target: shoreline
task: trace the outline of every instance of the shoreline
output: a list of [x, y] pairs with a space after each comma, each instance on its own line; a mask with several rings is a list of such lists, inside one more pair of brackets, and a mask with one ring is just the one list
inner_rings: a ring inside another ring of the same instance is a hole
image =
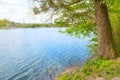
[[58, 76], [59, 77], [61, 75], [67, 74], [71, 74], [71, 72], [73, 72], [77, 69], [81, 67], [75, 66], [74, 67], [68, 68], [63, 71], [63, 72], [56, 76], [54, 80], [59, 80]]
[[92, 59], [85, 62], [86, 63], [81, 66], [83, 67], [75, 67], [68, 69], [67, 69], [64, 71], [54, 79], [57, 80], [120, 80], [120, 56], [119, 58], [111, 60], [99, 59]]
[[4, 30], [9, 29], [14, 29], [27, 28], [34, 28], [32, 29], [37, 28], [68, 28], [66, 27], [0, 27], [0, 30], [2, 30], [6, 29]]

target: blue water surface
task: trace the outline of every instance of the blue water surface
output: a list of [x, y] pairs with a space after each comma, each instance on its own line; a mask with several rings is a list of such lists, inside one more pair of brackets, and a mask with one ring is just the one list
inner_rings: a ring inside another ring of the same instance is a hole
[[20, 29], [12, 29], [0, 30], [0, 80], [53, 80], [55, 76], [61, 72], [62, 71], [69, 67], [71, 67], [75, 65], [81, 65], [89, 56], [89, 54], [87, 52], [87, 47], [86, 47], [88, 43], [88, 38], [83, 39], [79, 39], [74, 37], [69, 36], [66, 34], [61, 33], [58, 31], [65, 28], [28, 28], [26, 29], [22, 28]]

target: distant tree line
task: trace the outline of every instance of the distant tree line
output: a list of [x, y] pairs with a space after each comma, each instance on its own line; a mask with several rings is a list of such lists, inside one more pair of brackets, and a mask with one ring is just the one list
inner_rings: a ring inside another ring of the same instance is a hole
[[[4, 19], [0, 20], [0, 27], [3, 28], [1, 27], [10, 28], [29, 28], [42, 27], [62, 27], [62, 25], [58, 25], [59, 22], [56, 22], [55, 24], [49, 23], [19, 23], [7, 20], [8, 19]], [[56, 23], [57, 23], [58, 24], [56, 24]]]

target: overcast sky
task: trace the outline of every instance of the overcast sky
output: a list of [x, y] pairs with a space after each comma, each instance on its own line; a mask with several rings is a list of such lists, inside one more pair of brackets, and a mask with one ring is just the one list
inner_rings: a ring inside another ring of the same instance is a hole
[[30, 0], [0, 0], [0, 19], [5, 19], [3, 18], [13, 21], [18, 22], [22, 22], [23, 23], [24, 22], [29, 23], [34, 22], [38, 22], [39, 23], [44, 22], [48, 19], [49, 13], [47, 14], [43, 14], [36, 16], [32, 14], [32, 10], [30, 9], [31, 3], [30, 5]]

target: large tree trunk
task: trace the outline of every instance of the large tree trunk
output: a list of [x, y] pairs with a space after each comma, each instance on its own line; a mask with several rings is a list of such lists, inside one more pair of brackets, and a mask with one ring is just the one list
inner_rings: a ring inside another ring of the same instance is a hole
[[116, 51], [114, 45], [114, 40], [113, 39], [111, 26], [108, 14], [107, 5], [104, 3], [102, 3], [102, 0], [94, 0], [95, 12], [96, 22], [96, 26], [98, 38], [98, 47], [97, 54], [104, 58], [112, 59], [116, 57], [117, 57]]

